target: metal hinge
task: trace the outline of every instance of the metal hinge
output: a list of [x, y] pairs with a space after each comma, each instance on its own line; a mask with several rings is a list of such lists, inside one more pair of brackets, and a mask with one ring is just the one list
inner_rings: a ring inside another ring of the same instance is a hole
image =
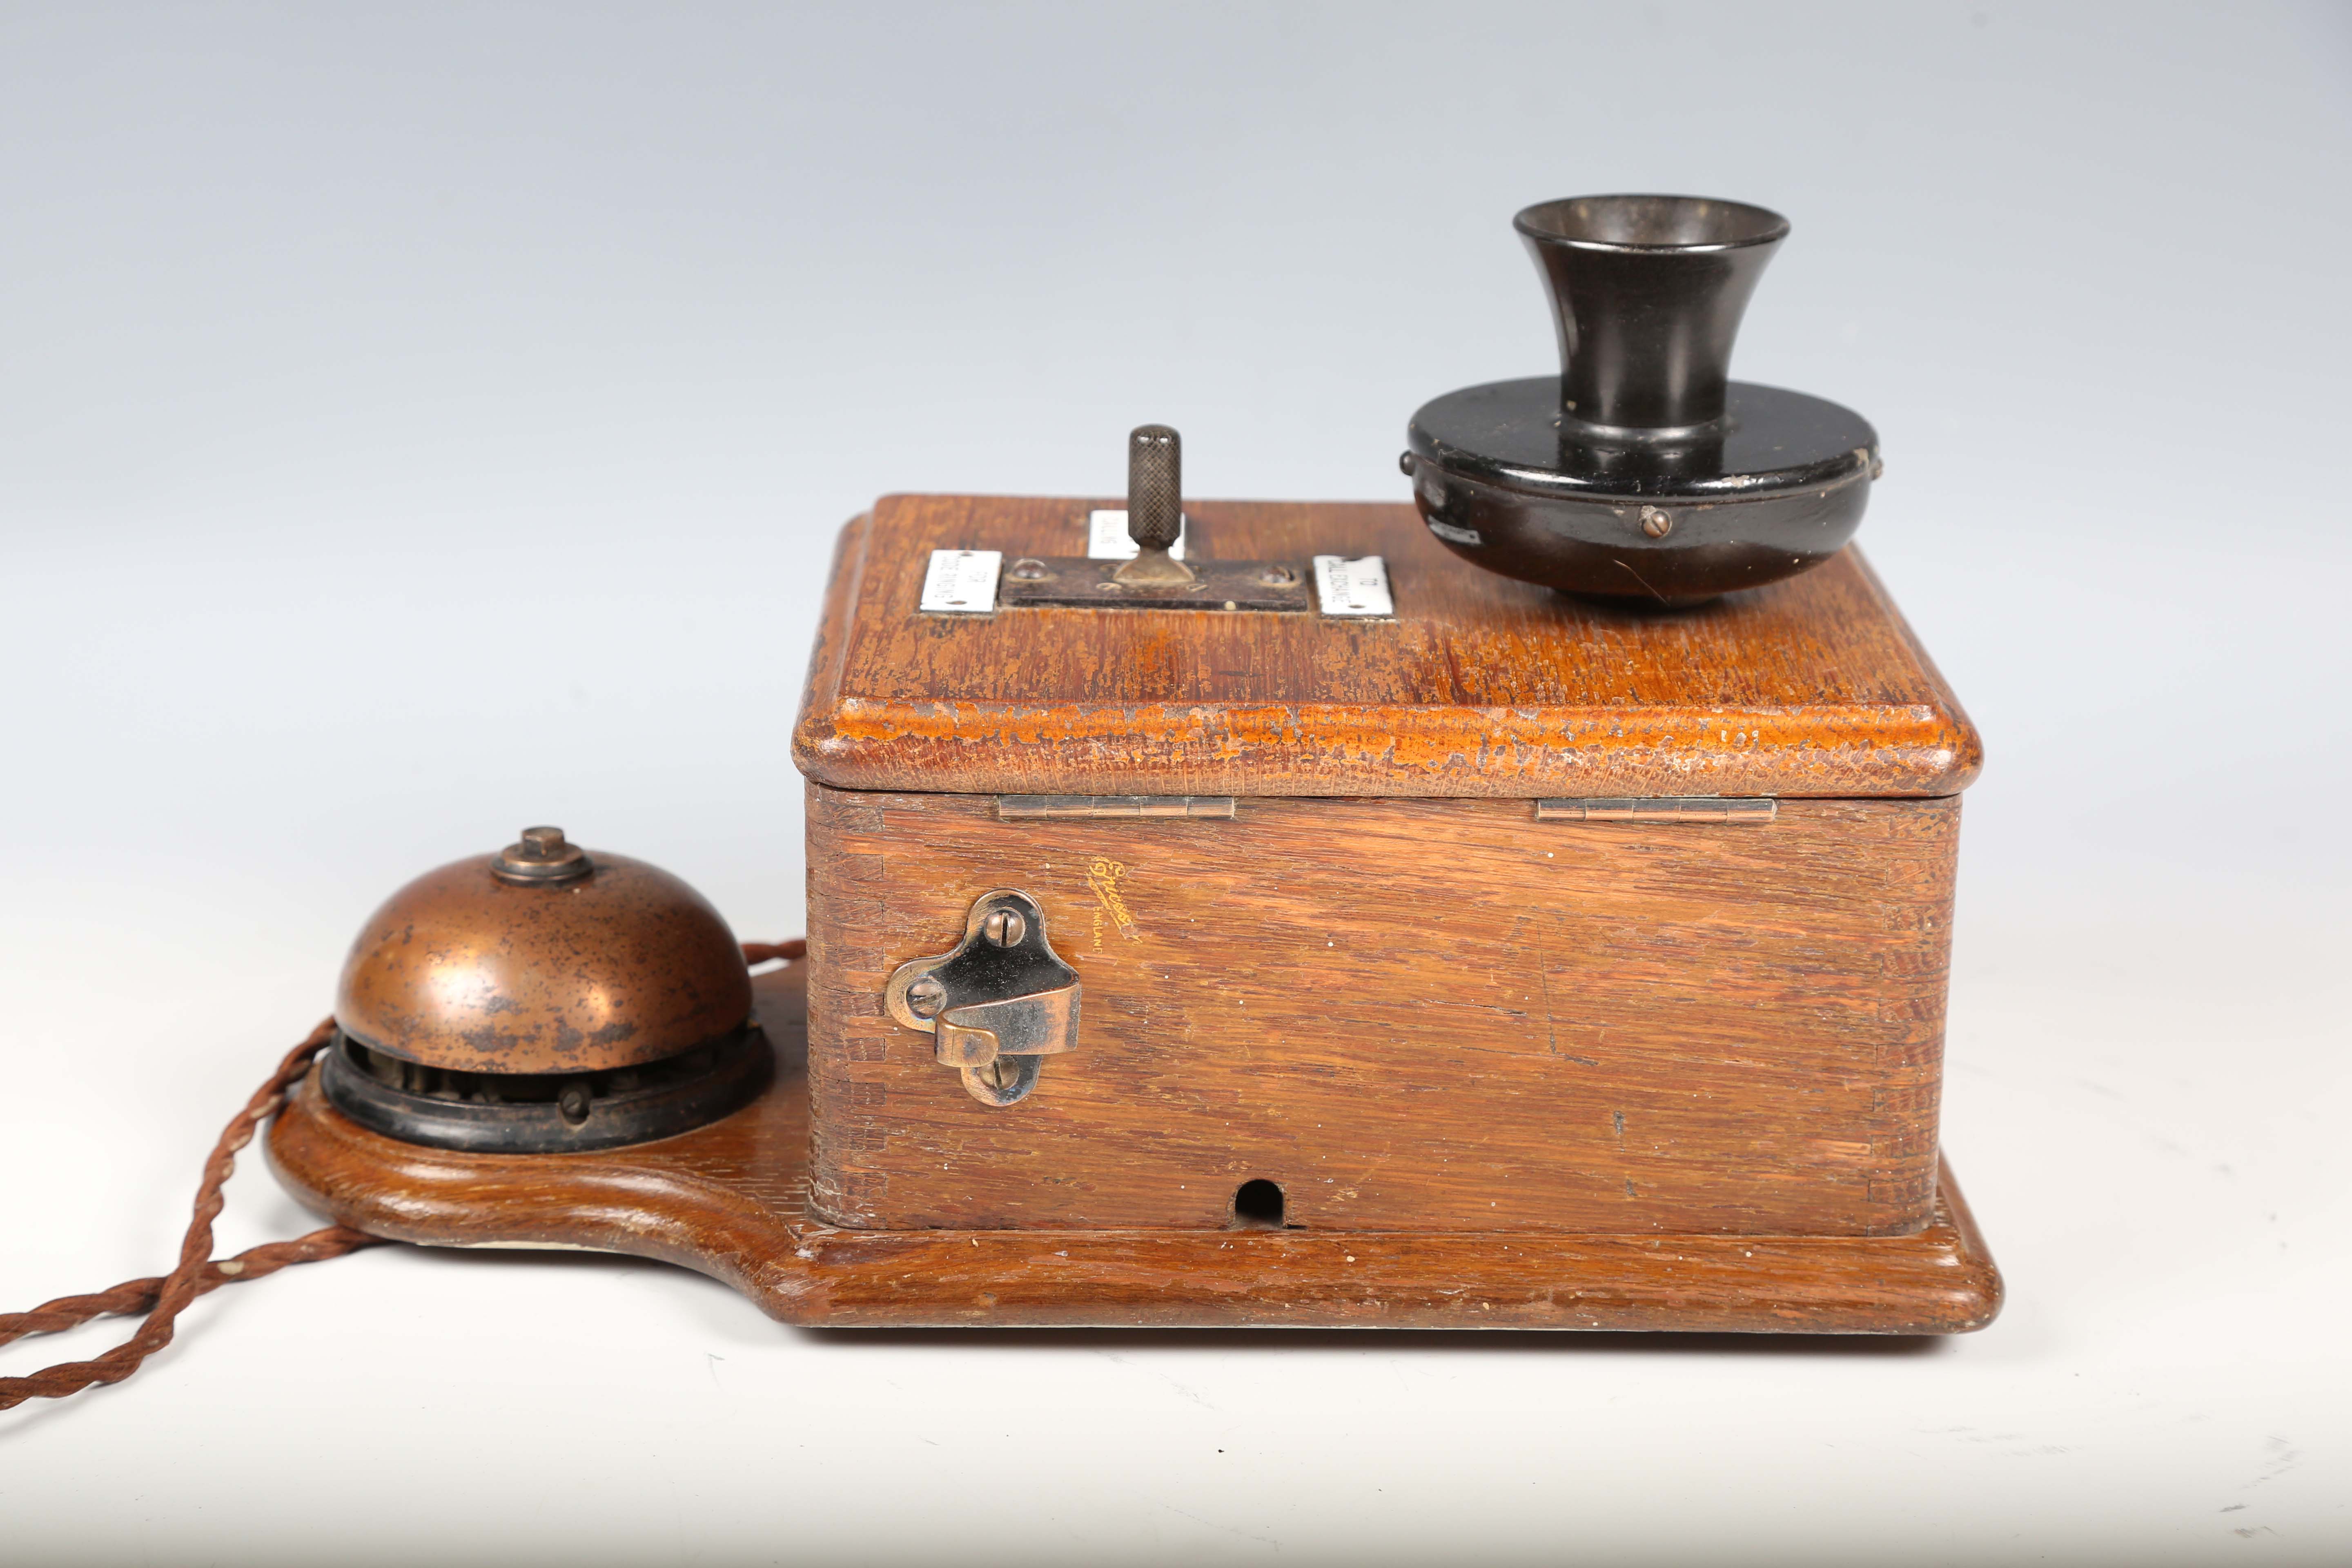
[[1231, 796], [1130, 796], [1061, 795], [997, 795], [995, 807], [1000, 819], [1069, 817], [1234, 818], [1235, 801]]
[[1046, 938], [1043, 912], [1034, 899], [1019, 890], [1001, 889], [985, 894], [971, 906], [962, 942], [950, 952], [901, 964], [886, 986], [885, 1011], [903, 1026], [935, 1035], [935, 1059], [960, 1070], [968, 1091], [985, 1105], [1006, 1106], [1024, 1099], [1036, 1085], [1044, 1057], [1076, 1049], [1082, 985], [1078, 974], [1054, 952]]
[[1777, 802], [1770, 798], [1683, 796], [1621, 798], [1548, 798], [1536, 801], [1536, 818], [1540, 821], [1594, 821], [1654, 823], [1732, 823], [1769, 824], [1777, 818]]

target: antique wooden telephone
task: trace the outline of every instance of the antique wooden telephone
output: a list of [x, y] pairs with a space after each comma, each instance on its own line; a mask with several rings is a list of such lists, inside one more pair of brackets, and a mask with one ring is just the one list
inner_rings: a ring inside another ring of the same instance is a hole
[[[1126, 509], [1083, 500], [892, 495], [842, 531], [794, 741], [808, 793], [808, 942], [739, 948], [719, 914], [676, 878], [543, 828], [410, 883], [371, 919], [351, 952], [334, 1011], [223, 1135], [174, 1273], [0, 1321], [0, 1339], [127, 1310], [152, 1315], [112, 1357], [0, 1383], [0, 1404], [127, 1376], [203, 1289], [373, 1242], [585, 1247], [666, 1258], [718, 1277], [798, 1324], [1488, 1327], [1937, 1333], [1980, 1328], [1998, 1311], [2001, 1282], [1938, 1155], [1937, 1112], [1960, 792], [1981, 764], [1978, 735], [1870, 571], [1848, 546], [1881, 465], [1874, 429], [1834, 403], [1727, 378], [1737, 325], [1787, 222], [1738, 202], [1626, 195], [1548, 202], [1517, 216], [1552, 299], [1564, 372], [1449, 393], [1412, 417], [1403, 463], [1416, 506], [1183, 501], [1176, 432], [1134, 432]], [[217, 1263], [207, 1256], [228, 1159], [273, 1112], [267, 1147], [281, 1181], [336, 1226]]]

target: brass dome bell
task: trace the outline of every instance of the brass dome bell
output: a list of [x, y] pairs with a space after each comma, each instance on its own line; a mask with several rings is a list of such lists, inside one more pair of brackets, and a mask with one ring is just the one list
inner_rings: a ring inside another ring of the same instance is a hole
[[502, 852], [459, 860], [419, 878], [394, 894], [363, 925], [341, 974], [334, 1013], [340, 1037], [327, 1054], [320, 1081], [330, 1100], [354, 1121], [401, 1139], [448, 1147], [519, 1152], [601, 1147], [675, 1134], [735, 1109], [766, 1079], [771, 1052], [752, 1016], [752, 992], [742, 951], [719, 914], [687, 883], [646, 863], [569, 844], [560, 827], [530, 827]]

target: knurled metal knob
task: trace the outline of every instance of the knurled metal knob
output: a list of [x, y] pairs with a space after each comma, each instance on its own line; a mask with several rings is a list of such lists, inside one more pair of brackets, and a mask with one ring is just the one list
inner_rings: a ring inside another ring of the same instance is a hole
[[1176, 429], [1161, 425], [1144, 425], [1131, 432], [1129, 450], [1128, 527], [1130, 539], [1143, 551], [1166, 552], [1178, 541], [1181, 523], [1181, 439]]

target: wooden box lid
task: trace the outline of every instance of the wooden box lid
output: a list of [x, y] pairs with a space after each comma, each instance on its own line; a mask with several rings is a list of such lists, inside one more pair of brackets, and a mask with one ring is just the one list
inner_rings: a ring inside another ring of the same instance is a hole
[[987, 549], [1015, 556], [1084, 555], [1088, 511], [1120, 500], [913, 495], [887, 497], [843, 531], [794, 742], [795, 763], [815, 783], [838, 788], [955, 793], [1489, 797], [1694, 795], [1941, 796], [1963, 790], [1982, 762], [1978, 732], [1855, 550], [1804, 575], [1679, 613], [1620, 610], [1569, 599], [1475, 569], [1437, 545], [1411, 505], [1186, 501], [1191, 550], [1205, 555], [1299, 562], [1319, 553], [1386, 558], [1396, 618], [1360, 622], [1309, 614], [1024, 607], [984, 616], [919, 613], [920, 585], [932, 549]]

